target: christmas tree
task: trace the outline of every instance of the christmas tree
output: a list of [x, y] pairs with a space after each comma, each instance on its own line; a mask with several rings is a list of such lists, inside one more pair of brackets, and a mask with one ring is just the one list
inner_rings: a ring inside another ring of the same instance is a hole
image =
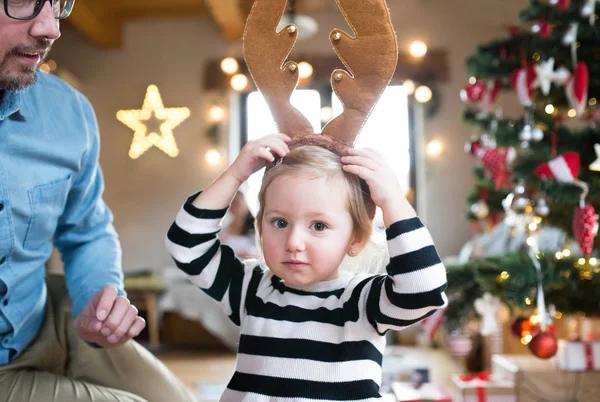
[[[472, 77], [460, 95], [468, 105], [463, 118], [475, 133], [467, 143], [466, 150], [480, 162], [475, 170], [476, 186], [467, 198], [467, 216], [476, 228], [489, 230], [499, 223], [511, 229], [513, 235], [525, 236], [527, 243], [514, 252], [471, 260], [468, 264], [448, 267], [450, 304], [447, 313], [447, 324], [455, 329], [473, 312], [475, 301], [488, 291], [512, 308], [523, 309], [535, 307], [539, 288], [544, 297], [539, 306], [544, 322], [539, 332], [544, 333], [549, 316], [545, 305], [553, 305], [560, 314], [600, 314], [600, 300], [593, 291], [600, 288], [600, 273], [596, 235], [598, 228], [596, 211], [600, 208], [600, 134], [598, 102], [600, 95], [600, 23], [596, 7], [599, 0], [531, 0], [520, 13], [518, 26], [511, 27], [507, 36], [482, 45], [467, 59], [467, 67]], [[538, 239], [545, 228], [558, 228], [566, 234], [568, 240], [553, 249], [539, 250]], [[503, 117], [501, 96], [506, 94], [520, 104], [520, 114]]]

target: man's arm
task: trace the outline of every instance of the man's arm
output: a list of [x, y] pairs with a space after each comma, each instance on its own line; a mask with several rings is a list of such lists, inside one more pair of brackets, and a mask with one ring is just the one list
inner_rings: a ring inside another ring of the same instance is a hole
[[112, 214], [102, 199], [104, 187], [102, 173], [98, 162], [100, 149], [98, 125], [92, 107], [83, 96], [79, 95], [85, 131], [87, 146], [82, 156], [80, 170], [74, 178], [64, 211], [59, 221], [54, 237], [54, 243], [61, 253], [65, 269], [65, 276], [68, 290], [73, 302], [73, 316], [78, 316], [93, 295], [107, 285], [116, 286], [120, 295], [124, 295], [121, 261], [121, 248], [118, 237], [112, 224], [113, 218]]
[[121, 263], [121, 249], [118, 237], [112, 224], [113, 216], [102, 199], [104, 184], [99, 162], [99, 131], [95, 115], [90, 104], [83, 96], [78, 94], [81, 107], [87, 141], [87, 145], [82, 155], [80, 169], [74, 180], [62, 215], [59, 221], [54, 237], [54, 243], [61, 253], [65, 269], [65, 277], [69, 294], [73, 302], [72, 315], [77, 318], [75, 325], [80, 336], [88, 342], [104, 346], [116, 346], [139, 334], [146, 324], [137, 314], [137, 309], [124, 297], [123, 278]]

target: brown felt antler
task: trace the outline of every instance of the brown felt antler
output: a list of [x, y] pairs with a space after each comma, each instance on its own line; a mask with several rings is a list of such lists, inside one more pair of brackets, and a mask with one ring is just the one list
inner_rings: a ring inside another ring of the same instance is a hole
[[343, 146], [352, 146], [371, 112], [393, 75], [397, 64], [398, 52], [395, 34], [385, 0], [335, 0], [353, 31], [354, 36], [335, 28], [330, 36], [334, 49], [348, 70], [336, 69], [332, 75], [332, 86], [344, 106], [344, 112], [326, 125], [320, 138], [316, 138], [308, 120], [290, 104], [290, 97], [298, 82], [298, 65], [292, 61], [286, 61], [296, 41], [298, 30], [294, 25], [289, 25], [280, 32], [275, 31], [286, 8], [287, 0], [256, 0], [247, 20], [244, 36], [244, 53], [247, 65], [258, 88], [265, 97], [280, 131], [294, 138], [294, 143], [325, 145], [331, 142], [327, 137], [331, 137], [339, 145], [333, 146], [338, 154]]

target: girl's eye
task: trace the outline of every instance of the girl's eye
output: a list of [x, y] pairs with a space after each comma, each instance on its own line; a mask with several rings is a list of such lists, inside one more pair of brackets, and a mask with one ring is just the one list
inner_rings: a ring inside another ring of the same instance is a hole
[[320, 232], [325, 230], [326, 228], [327, 230], [327, 226], [325, 223], [321, 222], [316, 222], [313, 224], [313, 228], [317, 231]]
[[288, 224], [287, 223], [285, 220], [279, 218], [272, 220], [272, 222], [271, 222], [274, 227], [280, 229], [286, 228]]

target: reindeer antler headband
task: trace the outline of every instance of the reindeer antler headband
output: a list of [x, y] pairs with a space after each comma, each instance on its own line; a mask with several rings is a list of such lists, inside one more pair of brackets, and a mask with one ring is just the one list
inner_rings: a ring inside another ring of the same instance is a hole
[[299, 81], [298, 66], [294, 61], [286, 61], [297, 39], [298, 31], [296, 25], [289, 25], [280, 32], [275, 31], [286, 9], [287, 0], [256, 0], [248, 17], [243, 40], [245, 60], [256, 85], [267, 101], [279, 131], [293, 138], [291, 146], [312, 144], [323, 146], [339, 154], [345, 154], [347, 147], [353, 146], [368, 117], [393, 76], [397, 65], [398, 51], [395, 34], [385, 0], [335, 0], [354, 33], [354, 37], [339, 29], [334, 29], [329, 36], [337, 54], [348, 70], [337, 69], [332, 73], [331, 85], [344, 107], [344, 112], [325, 126], [321, 135], [315, 135], [311, 124], [290, 102], [290, 98]]

